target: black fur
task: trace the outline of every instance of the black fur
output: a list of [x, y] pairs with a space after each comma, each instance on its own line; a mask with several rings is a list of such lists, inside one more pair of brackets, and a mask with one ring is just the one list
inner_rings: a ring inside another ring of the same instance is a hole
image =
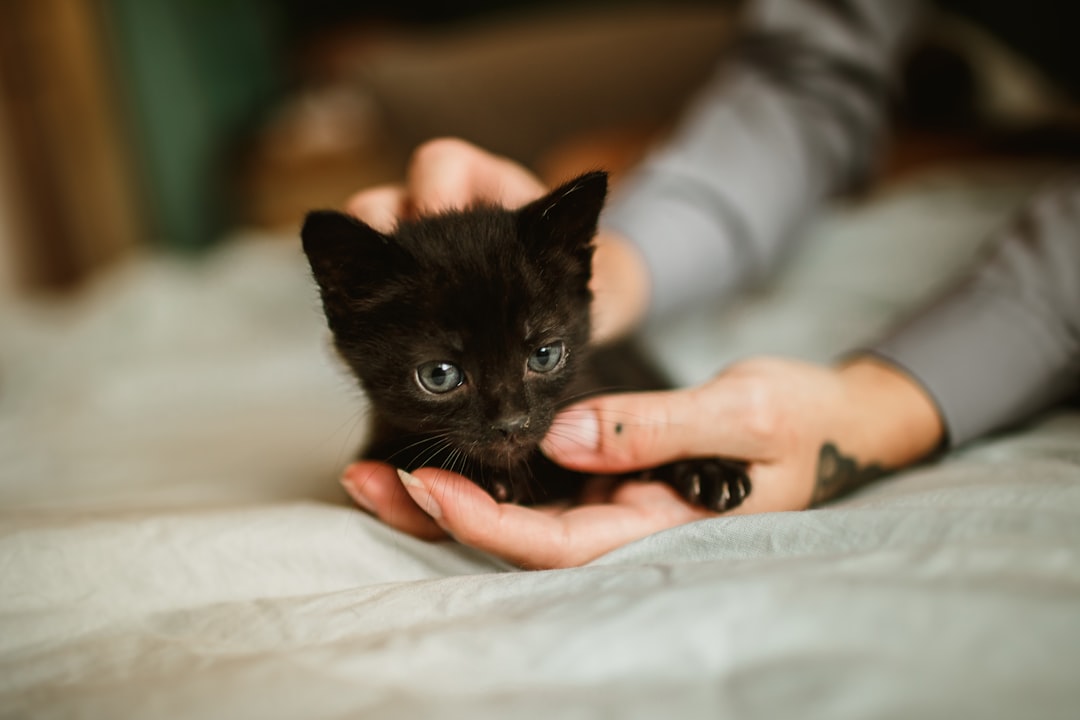
[[[596, 387], [589, 365], [589, 286], [594, 235], [607, 190], [606, 173], [596, 172], [581, 176], [517, 211], [485, 205], [402, 222], [391, 235], [381, 234], [360, 221], [335, 211], [309, 213], [302, 231], [303, 246], [320, 289], [326, 315], [338, 351], [357, 376], [373, 407], [372, 435], [362, 455], [411, 470], [430, 464], [463, 473], [500, 500], [538, 502], [573, 496], [583, 478], [548, 462], [537, 449], [558, 410]], [[461, 370], [462, 384], [440, 394], [423, 388], [421, 367], [440, 362], [435, 378], [446, 381], [449, 366]], [[690, 499], [703, 504], [721, 491], [701, 493], [685, 470], [666, 478], [662, 468], [657, 477], [699, 493]], [[534, 353], [550, 361], [557, 346], [563, 353], [555, 368], [537, 372], [529, 362]]]

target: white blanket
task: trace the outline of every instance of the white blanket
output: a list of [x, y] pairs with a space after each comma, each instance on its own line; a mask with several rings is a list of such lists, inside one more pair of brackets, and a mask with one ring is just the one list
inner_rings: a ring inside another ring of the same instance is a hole
[[[334, 479], [362, 437], [363, 402], [330, 353], [315, 295], [295, 242], [236, 241], [200, 265], [152, 257], [129, 265], [69, 304], [8, 307], [0, 311], [0, 717], [7, 718], [556, 718], [1074, 718], [1080, 716], [1080, 413], [1064, 410], [815, 511], [708, 520], [657, 534], [574, 571], [520, 572], [451, 543], [427, 544], [396, 533], [349, 506]], [[871, 335], [969, 261], [986, 232], [1022, 199], [1028, 182], [937, 178], [891, 192], [825, 218], [778, 278], [737, 304], [708, 309], [649, 334], [655, 349], [685, 382], [700, 380], [731, 359], [762, 351], [825, 360]]]

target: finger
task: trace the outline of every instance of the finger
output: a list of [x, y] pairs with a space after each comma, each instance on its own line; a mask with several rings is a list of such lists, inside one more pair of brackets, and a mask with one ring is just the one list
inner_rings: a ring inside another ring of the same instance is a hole
[[619, 483], [612, 495], [611, 502], [616, 504], [637, 507], [646, 508], [652, 513], [658, 516], [657, 520], [665, 526], [671, 526], [718, 515], [700, 506], [692, 504], [684, 498], [669, 484], [648, 480], [632, 480]]
[[754, 424], [756, 416], [747, 408], [754, 400], [747, 397], [741, 382], [719, 380], [708, 385], [677, 391], [621, 394], [597, 397], [563, 410], [556, 418], [542, 445], [545, 454], [561, 465], [586, 472], [615, 473], [644, 469], [691, 457], [723, 456], [746, 459], [763, 459], [769, 451], [767, 439]]
[[627, 240], [608, 230], [601, 230], [595, 238], [590, 287], [593, 295], [592, 310], [592, 336], [595, 341], [604, 342], [626, 334], [641, 320], [647, 310], [650, 280], [648, 267], [640, 251]]
[[566, 548], [559, 516], [512, 504], [499, 504], [492, 497], [465, 477], [432, 468], [421, 468], [411, 475], [403, 475], [402, 479], [408, 491], [419, 506], [428, 512], [443, 529], [460, 542], [500, 557], [518, 566], [532, 568], [561, 566], [565, 564]]
[[399, 221], [408, 211], [408, 201], [405, 188], [398, 185], [384, 185], [362, 191], [352, 196], [346, 203], [346, 211], [382, 233], [391, 233]]
[[516, 208], [542, 196], [545, 191], [544, 185], [531, 173], [521, 166], [507, 159], [494, 155], [461, 140], [447, 138], [427, 142], [415, 151], [409, 165], [407, 177], [408, 194], [418, 214], [432, 214], [450, 209], [461, 208], [481, 202]]
[[431, 541], [447, 538], [446, 533], [418, 506], [404, 489], [395, 469], [387, 464], [370, 461], [363, 461], [349, 465], [341, 478], [342, 486], [358, 506], [377, 517], [388, 525], [418, 538]]
[[405, 485], [419, 505], [427, 510], [445, 530], [462, 543], [498, 556], [523, 568], [535, 569], [577, 566], [592, 560], [616, 548], [666, 528], [705, 516], [703, 512], [667, 494], [668, 504], [660, 503], [661, 511], [657, 510], [656, 495], [645, 493], [640, 504], [609, 504], [578, 506], [558, 515], [513, 504], [500, 504], [464, 477], [425, 467], [415, 472]]

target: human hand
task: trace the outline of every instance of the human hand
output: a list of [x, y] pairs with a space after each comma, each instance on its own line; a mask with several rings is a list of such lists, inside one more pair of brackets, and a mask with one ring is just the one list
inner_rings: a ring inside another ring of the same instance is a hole
[[520, 207], [544, 195], [547, 190], [538, 178], [522, 166], [506, 158], [494, 155], [464, 141], [451, 138], [441, 138], [421, 144], [413, 153], [408, 164], [404, 184], [379, 186], [358, 192], [347, 201], [346, 210], [381, 232], [391, 232], [400, 219], [420, 215], [426, 215], [479, 203], [489, 203], [512, 208]]
[[[597, 397], [562, 411], [544, 443], [545, 453], [558, 462], [589, 473], [622, 473], [690, 457], [721, 455], [746, 460], [753, 491], [731, 514], [797, 510], [829, 499], [927, 455], [940, 444], [944, 427], [931, 401], [913, 381], [891, 367], [867, 357], [840, 368], [826, 368], [794, 361], [768, 359], [740, 362], [701, 386], [684, 390]], [[464, 477], [430, 467], [399, 477], [391, 467], [379, 463], [361, 462], [349, 467], [342, 483], [358, 503], [391, 525], [422, 538], [434, 539], [447, 536], [529, 568], [560, 567], [583, 564], [623, 544], [712, 514], [681, 499], [671, 488], [659, 483], [593, 480], [579, 504], [562, 507], [531, 508], [498, 503]]]
[[797, 510], [822, 503], [922, 458], [939, 446], [945, 431], [935, 405], [916, 382], [892, 366], [867, 356], [840, 367], [826, 367], [793, 360], [762, 358], [737, 363], [702, 385], [682, 390], [594, 397], [561, 412], [544, 442], [544, 453], [557, 463], [582, 472], [613, 474], [646, 468], [688, 458], [718, 456], [746, 461], [752, 489], [750, 495], [731, 514]]
[[[484, 203], [516, 208], [542, 196], [548, 191], [537, 177], [520, 165], [506, 158], [494, 155], [462, 140], [444, 138], [427, 142], [417, 148], [410, 159], [404, 184], [379, 186], [359, 192], [347, 200], [346, 210], [381, 232], [389, 233], [401, 219]], [[649, 292], [648, 272], [638, 251], [628, 241], [602, 229], [595, 240], [591, 286], [594, 297], [592, 305], [592, 339], [602, 342], [624, 334], [640, 320], [647, 308]]]
[[624, 544], [656, 532], [710, 516], [710, 512], [685, 502], [666, 484], [642, 481], [617, 482], [612, 478], [597, 477], [588, 481], [581, 498], [573, 504], [528, 507], [510, 503], [499, 503], [469, 479], [452, 472], [432, 467], [422, 468], [409, 475], [380, 462], [361, 461], [348, 466], [341, 480], [344, 488], [357, 504], [389, 525], [418, 538], [431, 541], [453, 539], [527, 569], [541, 569], [578, 566]]

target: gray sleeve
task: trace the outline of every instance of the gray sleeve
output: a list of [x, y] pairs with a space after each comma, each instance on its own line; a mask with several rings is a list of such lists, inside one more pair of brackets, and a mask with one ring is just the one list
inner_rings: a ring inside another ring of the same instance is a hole
[[603, 224], [630, 239], [642, 250], [653, 277], [653, 316], [706, 296], [720, 295], [762, 277], [827, 194], [852, 186], [870, 172], [879, 151], [892, 72], [903, 41], [915, 20], [920, 3], [914, 0], [762, 0], [749, 5], [745, 41], [690, 106], [670, 140], [655, 150], [622, 186], [603, 217]]
[[908, 373], [926, 389], [937, 404], [945, 423], [949, 443], [953, 446], [1023, 420], [1080, 390], [1080, 175], [1040, 195], [993, 241], [989, 252], [963, 281], [899, 326], [872, 349], [874, 353]]

